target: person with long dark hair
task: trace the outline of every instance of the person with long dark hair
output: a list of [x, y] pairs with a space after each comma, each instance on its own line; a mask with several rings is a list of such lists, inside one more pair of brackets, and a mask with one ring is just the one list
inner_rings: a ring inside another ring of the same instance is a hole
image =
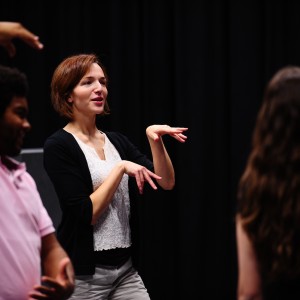
[[253, 145], [243, 174], [240, 180], [238, 190], [238, 207], [236, 219], [237, 246], [238, 252], [238, 299], [300, 299], [300, 293], [300, 68], [296, 66], [289, 66], [281, 69], [275, 74], [266, 87], [263, 102], [258, 115], [253, 135]]

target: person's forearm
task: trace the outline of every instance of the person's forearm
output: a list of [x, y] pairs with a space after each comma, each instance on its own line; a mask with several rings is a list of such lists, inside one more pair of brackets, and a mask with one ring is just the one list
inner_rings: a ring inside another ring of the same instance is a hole
[[50, 277], [55, 278], [59, 272], [59, 268], [60, 262], [63, 258], [68, 257], [67, 253], [66, 253], [57, 240], [53, 232], [53, 234], [46, 235], [48, 236], [42, 238], [42, 251], [41, 256], [42, 260], [43, 274]]
[[30, 299], [52, 299], [63, 300], [68, 299], [74, 290], [74, 269], [71, 261], [67, 254], [62, 247], [58, 241], [54, 232], [43, 237], [42, 238], [41, 259], [42, 265], [43, 275], [41, 279], [41, 285], [39, 284], [34, 285], [29, 293]]
[[110, 203], [113, 196], [116, 190], [119, 185], [124, 174], [124, 167], [121, 162], [115, 166], [115, 167], [111, 172], [107, 178], [105, 180], [90, 196], [91, 200], [93, 204], [93, 215], [91, 224], [94, 225], [99, 217], [107, 207]]
[[162, 138], [161, 138], [157, 141], [155, 141], [148, 137], [149, 142], [152, 154], [153, 161], [154, 167], [154, 172], [163, 178], [158, 181], [158, 184], [164, 189], [169, 190], [173, 189], [173, 188], [175, 184], [175, 174], [173, 166], [171, 160], [167, 151], [164, 145]]

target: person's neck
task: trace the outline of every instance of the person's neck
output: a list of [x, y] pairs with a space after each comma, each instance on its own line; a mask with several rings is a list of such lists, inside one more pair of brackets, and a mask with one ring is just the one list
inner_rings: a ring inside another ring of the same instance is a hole
[[77, 122], [70, 122], [63, 128], [67, 131], [73, 134], [80, 134], [90, 137], [88, 136], [93, 136], [99, 131], [95, 124], [94, 123], [90, 124], [80, 124]]

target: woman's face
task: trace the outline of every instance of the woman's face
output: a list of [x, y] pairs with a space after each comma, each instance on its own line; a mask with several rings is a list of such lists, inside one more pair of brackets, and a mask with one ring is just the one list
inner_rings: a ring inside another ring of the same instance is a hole
[[94, 116], [98, 114], [102, 114], [104, 111], [104, 105], [108, 94], [107, 87], [106, 83], [107, 83], [104, 73], [101, 67], [97, 64], [93, 63], [88, 71], [73, 90], [68, 100], [72, 104], [74, 117], [81, 115], [90, 116]]

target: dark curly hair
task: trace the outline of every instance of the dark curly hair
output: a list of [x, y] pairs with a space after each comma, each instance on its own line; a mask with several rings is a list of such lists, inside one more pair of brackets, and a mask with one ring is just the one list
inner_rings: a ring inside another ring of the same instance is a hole
[[27, 97], [28, 91], [29, 90], [28, 83], [26, 75], [19, 70], [18, 69], [0, 65], [0, 118], [3, 115], [7, 107], [10, 103], [13, 97], [17, 96], [20, 97]]

